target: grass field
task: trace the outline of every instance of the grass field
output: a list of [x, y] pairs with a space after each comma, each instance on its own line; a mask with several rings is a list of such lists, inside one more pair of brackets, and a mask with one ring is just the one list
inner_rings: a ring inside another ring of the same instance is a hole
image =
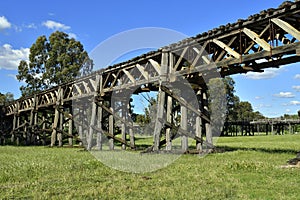
[[290, 199], [300, 199], [300, 168], [284, 169], [280, 168], [289, 158], [294, 158], [296, 153], [300, 148], [300, 135], [285, 135], [283, 136], [264, 136], [221, 138], [217, 140], [217, 145], [226, 149], [226, 153], [217, 153], [208, 155], [202, 158], [196, 155], [183, 155], [173, 163], [167, 167], [151, 173], [136, 174], [117, 171], [107, 167], [93, 157], [89, 152], [76, 148], [21, 147], [0, 146], [0, 199]]

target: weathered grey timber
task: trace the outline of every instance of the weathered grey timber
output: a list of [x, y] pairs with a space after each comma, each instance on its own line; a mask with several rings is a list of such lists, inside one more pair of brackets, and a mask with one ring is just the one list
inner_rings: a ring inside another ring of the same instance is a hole
[[[266, 68], [275, 67], [300, 61], [300, 1], [284, 3], [276, 9], [270, 9], [262, 11], [258, 14], [252, 15], [247, 19], [240, 19], [235, 23], [224, 25], [209, 31], [142, 55], [126, 62], [120, 63], [95, 72], [92, 74], [25, 98], [21, 98], [1, 107], [0, 133], [1, 143], [5, 143], [5, 138], [11, 138], [14, 143], [27, 142], [27, 145], [41, 142], [55, 147], [57, 139], [59, 146], [63, 145], [62, 141], [63, 137], [69, 137], [69, 145], [73, 144], [75, 134], [79, 136], [79, 140], [90, 149], [95, 145], [97, 149], [101, 150], [104, 139], [108, 137], [110, 149], [115, 149], [115, 143], [120, 143], [125, 150], [126, 146], [135, 149], [133, 125], [127, 121], [130, 117], [128, 112], [123, 112], [120, 117], [118, 108], [110, 105], [112, 92], [120, 93], [134, 90], [136, 94], [146, 89], [159, 91], [158, 108], [153, 136], [153, 143], [152, 150], [160, 150], [165, 143], [167, 151], [172, 149], [172, 141], [176, 136], [172, 134], [172, 129], [180, 130], [182, 141], [182, 149], [187, 151], [188, 145], [186, 137], [190, 137], [197, 141], [197, 149], [202, 151], [202, 143], [209, 147], [213, 147], [212, 140], [212, 132], [207, 104], [207, 91], [205, 83], [216, 72], [223, 77], [233, 74], [251, 72], [262, 72]], [[172, 83], [181, 78], [189, 82], [199, 100], [199, 108], [192, 107], [188, 100], [179, 96], [171, 89], [167, 87], [168, 83]], [[186, 132], [187, 121], [186, 112], [192, 112], [196, 116], [192, 133]], [[90, 102], [90, 104], [74, 109], [72, 102], [83, 101]], [[181, 108], [181, 127], [175, 124], [173, 116], [178, 115]], [[121, 137], [116, 136], [116, 123], [121, 123]], [[90, 114], [89, 119], [82, 117], [82, 113]], [[126, 134], [130, 134], [130, 141], [127, 143]], [[122, 107], [128, 107], [128, 102], [123, 102]], [[172, 105], [181, 105], [173, 111]], [[206, 141], [201, 140], [206, 135]], [[51, 141], [46, 141], [46, 138], [51, 138]], [[162, 141], [162, 134], [166, 139]], [[73, 125], [77, 125], [76, 131]], [[91, 111], [87, 112], [89, 106]]]

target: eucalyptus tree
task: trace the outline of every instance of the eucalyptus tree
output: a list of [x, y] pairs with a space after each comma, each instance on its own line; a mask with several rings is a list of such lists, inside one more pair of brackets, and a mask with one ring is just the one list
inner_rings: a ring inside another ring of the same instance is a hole
[[74, 80], [77, 76], [89, 74], [93, 68], [93, 61], [89, 57], [82, 44], [64, 32], [56, 31], [50, 35], [48, 40], [46, 36], [39, 36], [36, 41], [30, 48], [29, 63], [23, 60], [19, 63], [17, 79], [24, 82], [26, 84], [20, 87], [23, 96], [30, 95], [42, 90], [48, 89], [54, 86]]

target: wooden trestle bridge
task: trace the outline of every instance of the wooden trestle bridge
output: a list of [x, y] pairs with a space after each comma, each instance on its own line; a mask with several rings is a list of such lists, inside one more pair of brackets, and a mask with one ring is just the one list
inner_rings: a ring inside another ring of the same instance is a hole
[[298, 133], [298, 128], [300, 124], [300, 120], [298, 119], [281, 119], [275, 118], [273, 119], [264, 119], [249, 121], [241, 121], [229, 122], [225, 122], [224, 128], [222, 134], [226, 136], [236, 136], [239, 134], [243, 136], [252, 136], [256, 133], [261, 134], [261, 133], [277, 135], [284, 135], [285, 131], [287, 131], [292, 134]]
[[[128, 99], [122, 99], [123, 94], [132, 92], [139, 93], [147, 90], [158, 91], [158, 107], [153, 135], [153, 145], [151, 149], [155, 151], [164, 148], [168, 150], [172, 149], [172, 140], [180, 136], [182, 150], [188, 150], [188, 137], [196, 140], [198, 151], [203, 147], [211, 147], [213, 130], [211, 127], [207, 96], [208, 88], [205, 83], [209, 78], [219, 76], [223, 77], [234, 74], [252, 72], [262, 72], [266, 68], [275, 67], [300, 61], [300, 1], [294, 2], [285, 2], [276, 9], [272, 8], [250, 16], [246, 19], [240, 19], [234, 23], [229, 23], [209, 31], [145, 54], [123, 63], [117, 64], [96, 72], [92, 74], [25, 98], [21, 98], [1, 107], [0, 137], [2, 142], [9, 138], [13, 143], [38, 144], [38, 143], [63, 146], [63, 139], [69, 138], [69, 144], [72, 145], [73, 138], [77, 133], [82, 141], [87, 144], [88, 149], [95, 147], [102, 150], [103, 138], [108, 138], [109, 148], [114, 150], [114, 145], [120, 144], [124, 150], [126, 147], [135, 148], [133, 125], [129, 122], [130, 115], [128, 108]], [[176, 93], [176, 88], [168, 87], [180, 79], [187, 80], [198, 99], [198, 107], [192, 106], [188, 98]], [[118, 106], [112, 104], [113, 94], [117, 94]], [[175, 113], [180, 113], [180, 122], [174, 123], [174, 117]], [[187, 114], [192, 112], [195, 120], [191, 122]], [[51, 141], [45, 139], [51, 136]], [[206, 140], [202, 140], [205, 135]]]

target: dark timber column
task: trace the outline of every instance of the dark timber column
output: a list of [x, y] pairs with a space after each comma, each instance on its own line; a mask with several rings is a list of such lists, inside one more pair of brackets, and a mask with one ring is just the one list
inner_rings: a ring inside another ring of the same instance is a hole
[[[109, 114], [109, 134], [113, 136], [114, 134], [114, 119], [113, 114]], [[109, 150], [114, 150], [114, 140], [113, 138], [109, 138]], [[112, 107], [114, 105], [111, 105], [111, 109], [110, 107], [111, 113], [114, 113], [114, 111]]]
[[69, 146], [73, 146], [73, 122], [71, 118], [70, 118], [68, 122], [68, 136], [69, 134], [68, 138], [68, 142]]
[[[172, 124], [173, 120], [172, 110], [173, 106], [173, 101], [172, 96], [168, 95], [167, 97], [166, 114], [166, 118], [167, 122]], [[171, 128], [169, 127], [167, 128], [166, 129], [166, 150], [171, 150], [172, 148], [172, 143]], [[169, 52], [169, 62], [168, 64], [169, 68], [167, 69], [167, 73], [170, 74], [172, 74], [172, 71], [174, 67], [174, 63], [175, 59], [173, 53], [171, 52]], [[169, 80], [170, 82], [175, 81], [175, 77], [170, 78], [169, 76]], [[167, 76], [166, 78], [168, 78]]]
[[161, 66], [160, 75], [160, 83], [158, 97], [157, 112], [155, 124], [154, 135], [154, 143], [153, 150], [155, 151], [159, 150], [160, 146], [160, 142], [161, 132], [163, 125], [161, 121], [162, 120], [163, 120], [164, 109], [165, 101], [165, 91], [164, 93], [161, 89], [161, 85], [165, 82], [167, 81], [168, 63], [168, 52], [164, 50], [162, 50]]
[[[181, 120], [180, 125], [181, 129], [184, 129], [182, 130], [187, 131], [187, 120], [188, 122], [187, 113], [187, 108], [185, 106], [181, 105]], [[181, 143], [182, 149], [183, 151], [187, 151], [188, 149], [188, 137], [184, 135], [182, 136], [181, 137]]]
[[[135, 147], [135, 142], [133, 128], [133, 124], [132, 120], [130, 120], [131, 117], [129, 113], [127, 116], [127, 120], [130, 124], [129, 128], [128, 132], [129, 130], [130, 144], [132, 147]], [[127, 111], [131, 110], [130, 109], [130, 103], [128, 103], [127, 106]]]
[[61, 95], [62, 91], [60, 87], [58, 90], [58, 94], [57, 97], [55, 110], [54, 121], [52, 127], [51, 143], [50, 146], [53, 147], [55, 145], [57, 133], [57, 128], [59, 120], [59, 108], [61, 104], [61, 99], [62, 93]]
[[[208, 123], [206, 120], [205, 124], [206, 136], [206, 140], [209, 144], [213, 144], [212, 135], [211, 125], [209, 121]], [[209, 115], [208, 101], [207, 90], [203, 90], [203, 96], [202, 94], [203, 101], [203, 105], [204, 111], [206, 115]]]
[[[198, 115], [197, 114], [196, 121], [196, 135], [195, 133], [196, 137], [203, 139], [202, 138], [202, 120], [200, 116]], [[202, 94], [200, 88], [197, 93], [197, 98], [200, 105], [199, 106], [199, 111], [202, 112], [201, 109], [202, 104], [201, 106]], [[201, 143], [197, 141], [196, 142], [196, 149], [200, 151], [202, 151], [202, 143]]]
[[[96, 145], [98, 150], [102, 150], [102, 126], [103, 108], [100, 106], [97, 106], [97, 127], [99, 130], [98, 129], [97, 134]], [[99, 103], [101, 105], [103, 104], [103, 101], [101, 97], [103, 89], [103, 80], [102, 75], [99, 75], [99, 89], [97, 88], [98, 93], [97, 96], [97, 103]], [[99, 100], [101, 102], [98, 102]]]
[[[102, 150], [102, 123], [103, 109], [100, 105], [100, 107], [98, 107], [97, 117], [98, 117], [97, 123], [97, 127], [99, 130], [97, 133], [97, 139], [96, 144], [97, 142], [97, 148], [98, 150]], [[101, 104], [103, 103], [101, 102], [100, 102]]]
[[[57, 135], [58, 143], [59, 143], [58, 146], [61, 147], [63, 146], [63, 140], [62, 142], [63, 138], [62, 136], [63, 128], [64, 119], [63, 117], [63, 113], [60, 112], [59, 115], [60, 115], [59, 120], [59, 130]], [[61, 108], [62, 109], [63, 109], [62, 104], [62, 102], [60, 106]]]
[[18, 115], [19, 104], [18, 101], [16, 104], [16, 108], [14, 110], [14, 114], [13, 125], [13, 129], [12, 133], [11, 142], [14, 143], [15, 139], [15, 132], [17, 128], [17, 124], [19, 116]]
[[[122, 105], [121, 114], [123, 116], [121, 116], [123, 120], [121, 123], [121, 132], [122, 140], [125, 141], [126, 141], [126, 123], [125, 125], [126, 119], [126, 111], [127, 109], [126, 102], [122, 101], [121, 103], [122, 103], [121, 107]], [[126, 145], [124, 144], [122, 144], [122, 150], [126, 150]]]
[[[168, 95], [167, 98], [167, 106], [166, 119], [168, 123], [172, 123], [172, 97]], [[169, 126], [166, 130], [166, 150], [171, 150], [172, 148], [172, 142], [171, 133], [171, 129]]]
[[97, 112], [98, 107], [96, 103], [97, 97], [99, 93], [100, 87], [100, 76], [98, 75], [96, 75], [96, 85], [97, 83], [96, 90], [94, 96], [94, 101], [92, 103], [92, 108], [91, 119], [90, 123], [88, 136], [87, 141], [87, 149], [90, 150], [91, 150], [93, 145], [92, 143], [93, 139], [93, 135], [95, 123]]
[[42, 120], [42, 136], [43, 134], [42, 141], [42, 145], [45, 146], [46, 144], [46, 130], [45, 132], [46, 126], [46, 116], [45, 118], [46, 114], [47, 113], [43, 113]]

